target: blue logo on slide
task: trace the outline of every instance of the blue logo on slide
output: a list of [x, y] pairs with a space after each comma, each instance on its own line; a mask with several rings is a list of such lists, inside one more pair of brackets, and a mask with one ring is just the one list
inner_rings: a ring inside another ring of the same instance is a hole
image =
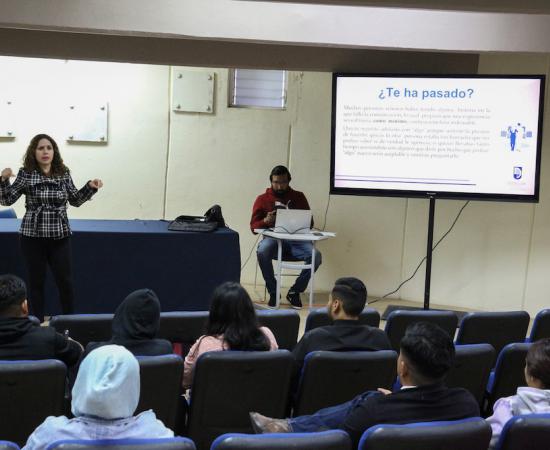
[[513, 175], [514, 179], [518, 180], [522, 178], [522, 167], [520, 166], [514, 166], [514, 170]]

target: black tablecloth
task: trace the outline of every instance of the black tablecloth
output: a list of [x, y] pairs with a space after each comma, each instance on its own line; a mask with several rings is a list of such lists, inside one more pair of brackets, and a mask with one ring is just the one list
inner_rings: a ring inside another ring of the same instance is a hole
[[[75, 288], [75, 313], [112, 313], [130, 291], [141, 288], [152, 288], [160, 298], [163, 311], [182, 310], [208, 310], [210, 296], [215, 287], [225, 281], [240, 281], [240, 254], [238, 233], [225, 227], [211, 233], [173, 232], [167, 230], [168, 223], [164, 221], [120, 220], [71, 220], [72, 238], [73, 279]], [[20, 219], [0, 219], [0, 273], [13, 273], [27, 279], [19, 243]], [[49, 273], [46, 285], [46, 315], [61, 313], [53, 278]]]

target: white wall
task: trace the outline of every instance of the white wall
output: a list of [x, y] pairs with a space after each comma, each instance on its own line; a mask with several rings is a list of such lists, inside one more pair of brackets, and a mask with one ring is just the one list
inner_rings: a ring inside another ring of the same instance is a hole
[[[285, 111], [227, 108], [227, 69], [188, 69], [215, 72], [215, 114], [175, 113], [170, 111], [170, 67], [127, 64], [0, 58], [0, 98], [10, 98], [16, 102], [18, 127], [15, 142], [0, 140], [0, 165], [18, 167], [27, 142], [33, 134], [45, 130], [58, 138], [65, 159], [78, 185], [95, 176], [103, 178], [105, 186], [96, 199], [78, 210], [71, 208], [70, 217], [144, 219], [172, 218], [180, 214], [201, 214], [214, 203], [221, 204], [228, 224], [240, 233], [242, 262], [254, 248], [256, 237], [250, 233], [248, 226], [253, 200], [269, 185], [268, 173], [275, 164], [288, 164], [293, 176], [292, 186], [307, 193], [318, 226], [322, 226], [328, 195], [329, 180], [331, 75], [327, 73], [291, 72], [289, 78], [288, 107]], [[550, 263], [550, 184], [550, 145], [546, 138], [543, 142], [541, 201], [538, 205], [509, 203], [471, 202], [454, 229], [433, 255], [432, 303], [489, 310], [526, 309], [533, 313], [547, 304], [550, 280], [547, 274]], [[326, 228], [338, 233], [338, 238], [319, 244], [325, 260], [317, 276], [317, 289], [327, 290], [338, 276], [354, 275], [366, 280], [371, 295], [381, 295], [393, 289], [411, 273], [425, 253], [428, 201], [390, 198], [331, 196]], [[62, 107], [82, 95], [108, 100], [110, 107], [108, 145], [66, 144]], [[550, 73], [548, 56], [516, 55], [486, 55], [481, 58], [480, 73]], [[447, 230], [464, 202], [437, 200], [435, 240]], [[422, 268], [415, 278], [395, 295], [405, 299], [423, 301], [424, 273]], [[253, 282], [255, 259], [253, 255], [242, 275], [242, 282]], [[16, 207], [20, 215], [25, 208], [21, 199]], [[544, 133], [548, 136], [548, 113]]]

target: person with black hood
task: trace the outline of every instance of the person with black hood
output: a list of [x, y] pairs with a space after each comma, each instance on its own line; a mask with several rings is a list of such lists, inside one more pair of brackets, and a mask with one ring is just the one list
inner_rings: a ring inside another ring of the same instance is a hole
[[90, 342], [86, 347], [85, 356], [94, 349], [104, 345], [119, 345], [125, 347], [136, 356], [151, 356], [169, 354], [173, 353], [172, 345], [168, 340], [156, 338], [160, 324], [160, 302], [155, 292], [150, 289], [141, 289], [130, 293], [118, 307], [115, 312], [112, 324], [112, 338], [105, 342]]
[[28, 307], [26, 286], [23, 280], [13, 274], [0, 275], [0, 360], [25, 360], [58, 359], [65, 363], [68, 367], [72, 367], [78, 362], [83, 350], [81, 345], [68, 337], [56, 332], [54, 328], [48, 327], [42, 327], [30, 320], [28, 316]]

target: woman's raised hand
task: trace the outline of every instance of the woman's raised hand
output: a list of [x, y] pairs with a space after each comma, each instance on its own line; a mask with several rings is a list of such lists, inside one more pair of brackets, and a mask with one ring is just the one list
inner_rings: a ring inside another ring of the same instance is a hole
[[15, 177], [11, 168], [6, 168], [2, 170], [1, 175], [2, 180], [6, 180], [10, 178], [11, 177]]
[[88, 186], [95, 189], [100, 189], [103, 185], [102, 181], [99, 179], [94, 179], [90, 181], [89, 180]]

